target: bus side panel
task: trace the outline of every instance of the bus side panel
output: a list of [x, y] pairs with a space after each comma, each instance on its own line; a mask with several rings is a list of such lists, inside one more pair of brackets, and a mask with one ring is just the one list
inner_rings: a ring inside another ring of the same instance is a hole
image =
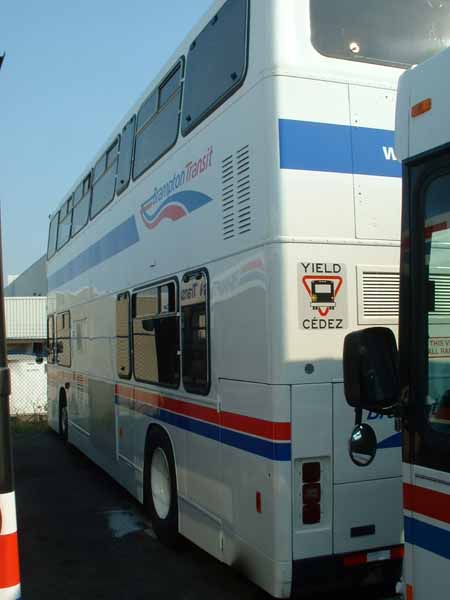
[[[330, 383], [292, 386], [292, 435], [293, 439], [292, 446], [293, 544], [293, 560], [321, 556], [331, 555], [333, 535], [332, 526], [332, 460], [333, 442], [332, 419], [333, 410], [332, 399], [332, 387]], [[321, 493], [320, 508], [321, 514], [319, 523], [307, 525], [303, 524], [302, 481], [303, 464], [320, 462], [320, 485]]]
[[270, 593], [278, 597], [285, 597], [290, 588], [292, 561], [291, 511], [290, 422], [290, 386], [272, 386], [220, 379], [221, 416], [226, 426], [225, 416], [230, 414], [242, 416], [245, 429], [253, 434], [232, 431], [233, 423], [228, 427], [222, 427], [222, 467], [225, 503], [224, 534], [224, 553], [226, 562], [235, 566]]

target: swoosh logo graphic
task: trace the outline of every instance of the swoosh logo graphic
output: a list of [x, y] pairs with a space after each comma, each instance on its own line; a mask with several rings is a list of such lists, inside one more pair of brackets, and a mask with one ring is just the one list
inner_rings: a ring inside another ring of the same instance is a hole
[[164, 220], [176, 221], [184, 217], [211, 202], [212, 198], [202, 193], [194, 191], [184, 191], [169, 196], [155, 211], [151, 212], [151, 205], [150, 201], [145, 202], [141, 207], [141, 216], [145, 226], [149, 229], [154, 229]]

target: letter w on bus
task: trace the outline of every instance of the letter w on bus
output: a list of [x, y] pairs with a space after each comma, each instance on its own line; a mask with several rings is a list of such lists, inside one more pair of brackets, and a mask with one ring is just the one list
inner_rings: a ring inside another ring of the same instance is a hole
[[384, 156], [386, 160], [390, 160], [397, 161], [397, 158], [395, 154], [394, 148], [390, 146], [389, 147], [385, 146], [383, 146], [383, 150]]

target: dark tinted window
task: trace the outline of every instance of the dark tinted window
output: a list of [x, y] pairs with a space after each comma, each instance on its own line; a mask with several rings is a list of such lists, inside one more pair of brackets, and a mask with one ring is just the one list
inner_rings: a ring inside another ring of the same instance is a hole
[[71, 234], [72, 220], [72, 210], [73, 202], [71, 197], [63, 206], [60, 210], [59, 217], [57, 249], [62, 248], [69, 239]]
[[162, 286], [157, 286], [139, 292], [133, 296], [133, 349], [134, 371], [135, 378], [139, 380], [178, 388], [180, 375], [179, 338], [179, 319], [176, 309], [176, 286], [173, 281]]
[[209, 349], [208, 316], [208, 289], [206, 273], [200, 272], [195, 274], [184, 276], [181, 286], [182, 339], [183, 373], [183, 385], [187, 391], [199, 394], [207, 394], [209, 390]]
[[192, 44], [188, 54], [186, 70], [182, 123], [182, 131], [184, 135], [194, 127], [213, 110], [241, 84], [245, 75], [247, 55], [248, 9], [248, 0], [228, 0], [222, 8]]
[[[159, 91], [160, 96], [166, 100], [164, 104], [160, 102], [161, 107], [156, 114], [145, 123], [142, 128], [138, 128], [136, 136], [133, 175], [134, 179], [138, 177], [153, 164], [166, 152], [174, 145], [177, 139], [179, 124], [179, 116], [181, 93], [181, 65], [179, 65], [167, 81], [160, 86]], [[168, 94], [167, 89], [170, 93], [170, 99], [167, 101]], [[138, 122], [142, 121], [138, 117]]]
[[94, 168], [93, 177], [94, 184], [102, 175], [103, 175], [106, 169], [106, 152], [97, 162]]
[[158, 106], [158, 90], [155, 90], [144, 102], [141, 107], [138, 113], [138, 129], [141, 129], [144, 124], [157, 112]]
[[[72, 231], [71, 233], [72, 237], [78, 233], [87, 223], [89, 218], [90, 200], [91, 195], [90, 190], [91, 175], [89, 173], [77, 189], [74, 198], [74, 205], [72, 223]], [[79, 200], [80, 194], [83, 194]]]
[[51, 258], [55, 254], [56, 248], [58, 228], [58, 222], [59, 212], [53, 218], [50, 223], [49, 231], [48, 244], [47, 259]]
[[116, 304], [116, 365], [118, 376], [121, 378], [129, 378], [131, 375], [130, 348], [129, 306], [130, 302], [130, 298], [128, 293], [125, 293], [118, 296]]
[[450, 37], [450, 0], [364, 0], [310, 0], [312, 41], [318, 51], [328, 56], [364, 62], [370, 62], [403, 67], [420, 63], [448, 45]]
[[136, 119], [134, 115], [133, 117], [122, 130], [117, 179], [117, 193], [120, 194], [127, 188], [130, 178], [131, 167], [133, 148], [135, 124]]
[[83, 181], [83, 194], [87, 193], [87, 192], [91, 187], [91, 173], [89, 173], [85, 178]]
[[94, 180], [92, 189], [91, 210], [91, 218], [93, 218], [113, 200], [115, 191], [118, 151], [118, 139], [113, 144], [97, 163], [94, 172]]
[[76, 189], [74, 193], [74, 205], [78, 203], [81, 199], [83, 195], [83, 185], [81, 182]]
[[160, 107], [167, 102], [167, 101], [178, 89], [180, 84], [181, 70], [181, 64], [171, 75], [160, 87], [159, 96], [158, 106]]
[[56, 361], [60, 366], [71, 367], [71, 361], [70, 318], [70, 312], [66, 312], [57, 315], [56, 320]]

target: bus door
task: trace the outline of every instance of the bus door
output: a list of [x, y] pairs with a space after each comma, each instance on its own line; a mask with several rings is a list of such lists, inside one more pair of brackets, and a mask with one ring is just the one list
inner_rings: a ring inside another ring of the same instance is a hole
[[[438, 157], [432, 158], [411, 169], [410, 184], [411, 193], [410, 210], [411, 247], [404, 249], [403, 258], [409, 265], [403, 265], [400, 343], [402, 391], [407, 404], [404, 433], [405, 481], [404, 485], [405, 535], [408, 559], [405, 564], [405, 581], [411, 589], [407, 592], [416, 600], [448, 596], [448, 570], [450, 566], [450, 153]], [[410, 246], [405, 233], [403, 245]]]

